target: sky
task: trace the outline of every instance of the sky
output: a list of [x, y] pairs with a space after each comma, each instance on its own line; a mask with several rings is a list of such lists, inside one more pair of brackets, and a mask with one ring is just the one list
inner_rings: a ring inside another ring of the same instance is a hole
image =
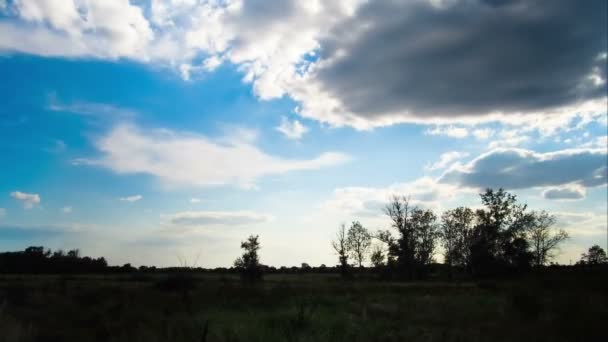
[[111, 264], [156, 265], [229, 266], [240, 253], [239, 243], [251, 234], [260, 234], [262, 263], [277, 266], [337, 264], [330, 242], [340, 224], [357, 220], [373, 231], [391, 226], [381, 210], [392, 194], [407, 195], [415, 205], [441, 212], [460, 206], [480, 207], [479, 193], [486, 187], [504, 187], [532, 210], [545, 210], [556, 216], [556, 228], [565, 229], [571, 237], [561, 248], [557, 260], [562, 263], [575, 262], [592, 244], [607, 245], [608, 122], [607, 98], [608, 6], [607, 1], [431, 0], [262, 1], [258, 0], [0, 0], [0, 250], [19, 250], [32, 245], [64, 250], [79, 248], [84, 255], [105, 256]]

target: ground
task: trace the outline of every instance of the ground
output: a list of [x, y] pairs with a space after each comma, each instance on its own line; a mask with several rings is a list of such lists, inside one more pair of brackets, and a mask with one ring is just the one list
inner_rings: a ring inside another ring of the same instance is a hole
[[266, 274], [264, 281], [253, 284], [244, 283], [233, 274], [156, 274], [148, 274], [55, 276], [51, 275], [0, 275], [0, 341], [350, 341], [591, 341], [605, 336], [605, 326], [608, 315], [608, 292], [606, 288], [606, 275], [574, 275], [566, 274], [510, 280], [405, 282], [368, 279], [343, 280], [335, 274]]

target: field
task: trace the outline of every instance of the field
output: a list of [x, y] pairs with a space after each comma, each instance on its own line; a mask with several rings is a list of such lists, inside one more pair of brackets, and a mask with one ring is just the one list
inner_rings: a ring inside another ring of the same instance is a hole
[[506, 281], [489, 280], [478, 282], [402, 282], [367, 279], [343, 280], [332, 274], [267, 274], [265, 280], [255, 284], [242, 283], [236, 275], [183, 274], [138, 274], [91, 276], [12, 275], [0, 277], [0, 341], [350, 341], [590, 341], [605, 338], [608, 315], [608, 294], [605, 275], [581, 275], [563, 274]]

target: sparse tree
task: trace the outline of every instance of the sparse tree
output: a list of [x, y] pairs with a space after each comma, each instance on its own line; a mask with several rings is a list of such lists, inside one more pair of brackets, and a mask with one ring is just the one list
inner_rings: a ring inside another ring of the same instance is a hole
[[605, 251], [598, 245], [593, 245], [588, 251], [587, 253], [583, 253], [581, 257], [581, 263], [592, 264], [599, 264], [608, 263], [608, 259]]
[[371, 236], [367, 229], [362, 226], [358, 221], [354, 221], [347, 232], [346, 243], [347, 250], [350, 255], [360, 267], [363, 267], [363, 262], [365, 261], [369, 247], [371, 246]]
[[546, 264], [555, 258], [555, 253], [559, 244], [566, 240], [569, 237], [566, 231], [561, 229], [553, 232], [552, 226], [555, 224], [555, 218], [544, 211], [537, 213], [533, 212], [534, 221], [529, 231], [529, 239], [534, 259], [534, 266], [541, 266]]
[[332, 246], [335, 251], [339, 257], [339, 264], [342, 276], [345, 276], [348, 272], [348, 254], [347, 243], [346, 228], [344, 224], [341, 224], [340, 228], [336, 234], [336, 238], [332, 242]]
[[241, 247], [244, 251], [243, 255], [235, 260], [234, 265], [237, 268], [241, 270], [241, 273], [244, 279], [252, 281], [261, 279], [262, 275], [258, 252], [261, 248], [259, 240], [259, 235], [250, 235], [247, 240], [241, 243]]

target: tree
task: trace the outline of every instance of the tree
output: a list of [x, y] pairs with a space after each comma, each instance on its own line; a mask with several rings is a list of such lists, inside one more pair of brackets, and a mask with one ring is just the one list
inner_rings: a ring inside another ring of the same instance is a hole
[[384, 265], [384, 261], [385, 257], [384, 253], [381, 247], [376, 245], [373, 249], [370, 258], [370, 260], [372, 264], [375, 268], [378, 268]]
[[244, 279], [248, 280], [253, 281], [261, 279], [262, 275], [261, 268], [259, 260], [258, 252], [261, 247], [259, 241], [259, 235], [250, 235], [247, 240], [241, 243], [241, 247], [244, 251], [243, 255], [235, 260], [234, 265], [237, 268], [241, 270], [241, 273]]
[[389, 241], [389, 256], [393, 256], [397, 260], [397, 264], [408, 278], [413, 278], [413, 276], [423, 270], [425, 266], [432, 262], [438, 234], [436, 222], [436, 215], [430, 210], [423, 210], [410, 205], [408, 198], [403, 196], [399, 197], [393, 196], [392, 200], [385, 208], [385, 212], [392, 221], [392, 227], [398, 231], [399, 235], [396, 240], [392, 240], [390, 233], [383, 233], [379, 238]]
[[529, 239], [534, 259], [533, 261], [535, 266], [541, 266], [546, 264], [555, 258], [555, 252], [557, 249], [559, 244], [566, 240], [569, 237], [566, 231], [560, 229], [554, 232], [553, 231], [552, 227], [555, 223], [555, 218], [544, 211], [539, 212], [541, 213], [533, 213], [534, 221], [529, 231]]
[[415, 260], [415, 243], [414, 232], [410, 221], [412, 208], [407, 197], [403, 196], [393, 196], [391, 200], [384, 209], [385, 213], [391, 219], [391, 226], [397, 230], [399, 235], [397, 239], [389, 246], [389, 254], [396, 259], [397, 265], [407, 277], [412, 278], [414, 274]]
[[599, 264], [608, 263], [608, 259], [605, 251], [598, 245], [593, 245], [588, 251], [587, 253], [583, 253], [581, 257], [581, 263], [592, 264]]
[[348, 253], [347, 244], [346, 229], [344, 224], [341, 224], [340, 228], [336, 234], [336, 238], [332, 242], [332, 246], [336, 253], [338, 254], [341, 273], [344, 276], [346, 276], [348, 272]]
[[362, 226], [358, 221], [352, 222], [352, 224], [347, 233], [346, 242], [347, 251], [360, 267], [363, 267], [363, 262], [365, 261], [368, 249], [371, 245], [371, 236], [367, 229]]
[[417, 265], [424, 266], [429, 264], [433, 261], [433, 257], [436, 245], [437, 238], [439, 235], [438, 228], [436, 224], [436, 216], [432, 210], [424, 210], [416, 208], [412, 210], [411, 221], [412, 227], [414, 234], [414, 242], [415, 258]]
[[468, 267], [470, 262], [470, 258], [475, 216], [473, 210], [465, 207], [458, 207], [458, 208], [446, 211], [442, 216], [441, 230], [440, 234], [443, 247], [445, 251], [444, 256], [445, 262], [450, 269], [450, 276], [452, 266]]
[[516, 196], [508, 193], [501, 188], [497, 191], [486, 189], [485, 193], [479, 195], [485, 208], [476, 211], [477, 224], [473, 233], [473, 242], [471, 248], [471, 269], [477, 273], [493, 273], [505, 268], [515, 269], [519, 270], [529, 268], [533, 258], [527, 238], [527, 233], [535, 220], [532, 214], [524, 212], [528, 206], [518, 204]]

